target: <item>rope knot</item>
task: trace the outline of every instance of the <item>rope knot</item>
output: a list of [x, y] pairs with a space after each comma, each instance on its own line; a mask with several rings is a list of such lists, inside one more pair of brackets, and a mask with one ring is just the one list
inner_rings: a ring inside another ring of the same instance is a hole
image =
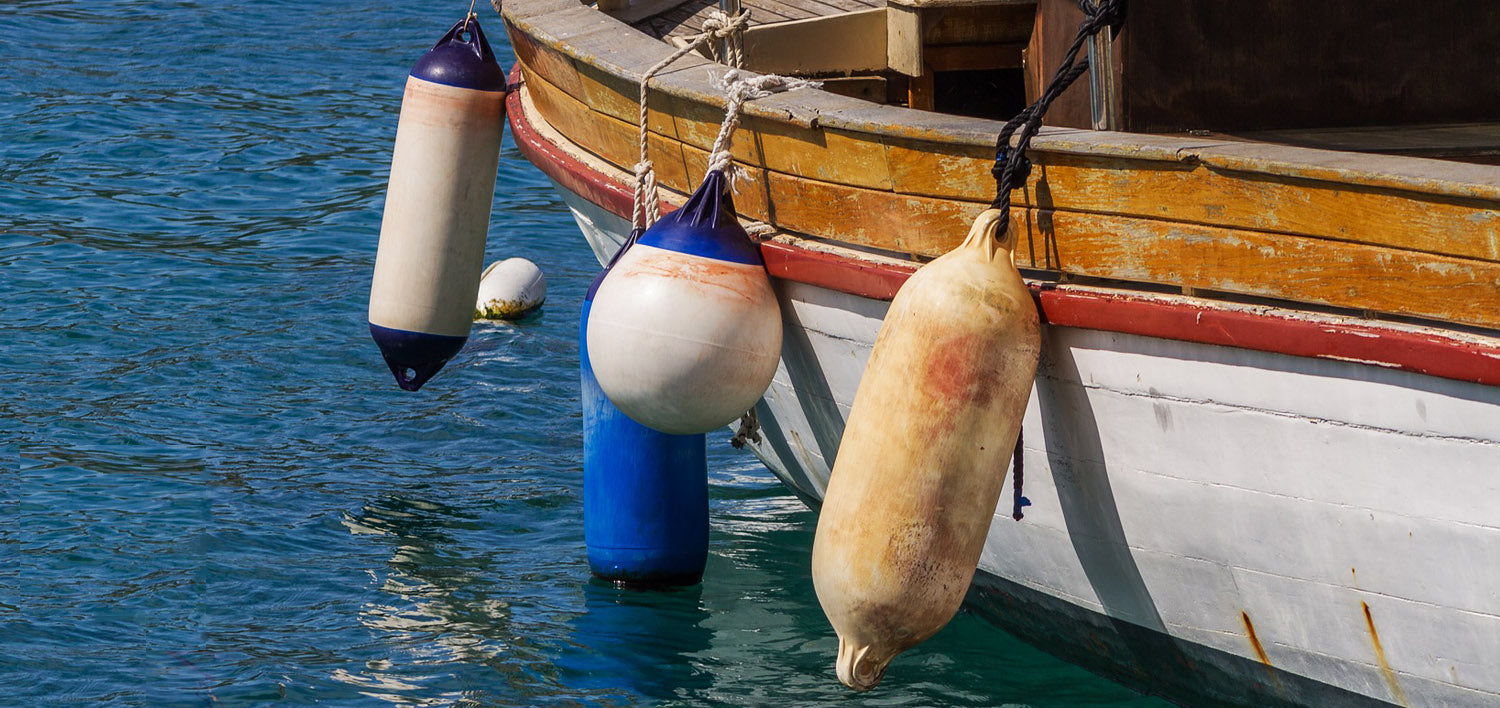
[[1090, 0], [1078, 0], [1078, 6], [1085, 16], [1085, 21], [1081, 27], [1091, 35], [1106, 27], [1110, 28], [1111, 36], [1117, 33], [1125, 18], [1125, 0], [1097, 0], [1097, 3]]
[[731, 68], [716, 80], [716, 87], [723, 91], [726, 99], [726, 117], [710, 151], [708, 172], [722, 171], [728, 179], [731, 186], [744, 176], [744, 170], [733, 163], [731, 148], [733, 133], [737, 127], [741, 107], [747, 101], [766, 97], [782, 91], [818, 87], [820, 82], [774, 75], [753, 75]]
[[748, 22], [750, 13], [748, 9], [732, 17], [719, 10], [711, 10], [701, 26], [701, 32], [708, 38], [723, 39], [744, 28]]

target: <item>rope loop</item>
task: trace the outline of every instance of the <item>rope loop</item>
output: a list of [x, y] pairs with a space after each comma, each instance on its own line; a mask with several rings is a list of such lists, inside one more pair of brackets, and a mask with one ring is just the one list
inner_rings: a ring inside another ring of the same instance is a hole
[[722, 171], [732, 184], [743, 175], [743, 170], [734, 164], [731, 150], [733, 134], [737, 127], [742, 106], [747, 101], [766, 97], [782, 91], [821, 86], [820, 82], [775, 75], [752, 75], [732, 68], [717, 80], [716, 84], [724, 93], [726, 100], [726, 115], [710, 151], [707, 172]]
[[995, 162], [991, 170], [997, 182], [997, 194], [989, 207], [1003, 212], [996, 232], [1003, 234], [1009, 225], [1010, 197], [1012, 190], [1023, 187], [1030, 171], [1031, 164], [1026, 152], [1033, 138], [1040, 128], [1043, 117], [1053, 101], [1089, 69], [1087, 58], [1080, 59], [1079, 54], [1088, 40], [1106, 28], [1115, 34], [1125, 19], [1126, 0], [1078, 0], [1078, 6], [1085, 16], [1061, 63], [1038, 99], [1007, 122], [997, 137]]
[[[646, 229], [660, 218], [659, 205], [659, 195], [652, 165], [648, 155], [648, 87], [650, 79], [679, 59], [696, 50], [704, 43], [712, 39], [735, 38], [730, 44], [737, 46], [741, 30], [747, 26], [750, 18], [750, 11], [746, 9], [732, 17], [718, 10], [711, 11], [702, 26], [701, 32], [688, 38], [688, 43], [648, 69], [640, 79], [639, 120], [638, 126], [639, 140], [639, 160], [635, 167], [635, 192], [632, 213], [632, 223], [635, 228]], [[733, 60], [742, 64], [742, 50], [732, 48]]]

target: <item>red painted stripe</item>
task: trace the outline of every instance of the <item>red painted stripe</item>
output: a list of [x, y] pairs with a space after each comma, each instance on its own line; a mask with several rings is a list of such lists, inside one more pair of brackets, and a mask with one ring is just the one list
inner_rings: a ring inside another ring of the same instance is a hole
[[854, 260], [835, 254], [801, 248], [794, 245], [773, 241], [766, 241], [761, 244], [762, 255], [769, 273], [774, 277], [810, 284], [874, 299], [891, 300], [904, 282], [915, 270], [918, 264], [912, 263], [909, 267]]
[[[1033, 286], [1043, 318], [1051, 325], [1099, 330], [1307, 357], [1347, 360], [1493, 386], [1500, 385], [1500, 341], [1461, 337], [1436, 331], [1417, 331], [1374, 323], [1360, 324], [1270, 312], [1250, 311], [1143, 296], [1071, 289], [1066, 286]], [[769, 240], [760, 245], [767, 269], [772, 276], [874, 299], [890, 300], [918, 265], [879, 263]], [[629, 218], [634, 192], [540, 136], [529, 126], [520, 107], [519, 92], [513, 91], [507, 99], [510, 122], [516, 143], [526, 157], [565, 188], [622, 217]]]
[[[521, 106], [521, 93], [518, 89], [522, 83], [519, 64], [511, 73], [511, 89], [506, 98], [507, 114], [515, 143], [522, 154], [535, 166], [566, 189], [609, 211], [626, 219], [631, 219], [634, 200], [634, 189], [610, 178], [593, 167], [586, 164], [536, 132], [526, 119]], [[670, 212], [676, 207], [662, 200], [659, 206], [662, 213]]]

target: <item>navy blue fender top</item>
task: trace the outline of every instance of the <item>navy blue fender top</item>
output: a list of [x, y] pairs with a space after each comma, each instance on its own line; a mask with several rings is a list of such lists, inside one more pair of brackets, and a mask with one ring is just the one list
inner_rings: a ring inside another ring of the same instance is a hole
[[738, 221], [726, 176], [718, 170], [709, 173], [684, 206], [664, 216], [641, 235], [638, 242], [653, 247], [730, 262], [763, 266], [763, 261], [758, 247]]
[[[476, 17], [470, 17], [456, 23], [430, 50], [421, 57], [410, 72], [411, 76], [435, 83], [475, 90], [504, 92], [506, 88], [505, 74], [499, 65]], [[463, 38], [467, 31], [468, 39]]]

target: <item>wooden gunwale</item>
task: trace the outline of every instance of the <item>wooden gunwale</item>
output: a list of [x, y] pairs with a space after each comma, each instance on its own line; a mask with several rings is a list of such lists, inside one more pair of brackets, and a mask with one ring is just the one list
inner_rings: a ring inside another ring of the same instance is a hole
[[[1026, 188], [1015, 195], [1022, 265], [1100, 278], [1143, 281], [1500, 328], [1500, 167], [1207, 139], [1046, 129], [1032, 144], [1036, 167]], [[735, 198], [742, 213], [783, 230], [923, 256], [938, 256], [958, 243], [975, 213], [993, 196], [988, 170], [996, 123], [878, 105], [818, 91], [798, 91], [747, 103], [735, 153], [751, 174]], [[541, 115], [571, 141], [625, 169], [635, 162], [636, 81], [671, 48], [572, 0], [515, 0], [504, 8], [519, 62]], [[696, 187], [724, 105], [711, 82], [724, 68], [691, 55], [653, 80], [649, 117], [653, 157], [663, 186], [684, 193]]]
[[[1456, 333], [1423, 326], [1361, 321], [1344, 317], [1159, 294], [1149, 294], [1094, 287], [1031, 282], [1041, 316], [1050, 324], [1279, 353], [1293, 356], [1352, 361], [1484, 385], [1500, 385], [1500, 338]], [[629, 174], [573, 145], [540, 119], [524, 87], [508, 96], [508, 115], [517, 148], [546, 174], [568, 190], [622, 218], [629, 220], [633, 196]], [[760, 244], [768, 272], [777, 279], [808, 284], [873, 299], [890, 300], [919, 264], [856, 252], [835, 244], [821, 243], [782, 233]], [[682, 199], [675, 196], [660, 203], [664, 212], [681, 204]]]

